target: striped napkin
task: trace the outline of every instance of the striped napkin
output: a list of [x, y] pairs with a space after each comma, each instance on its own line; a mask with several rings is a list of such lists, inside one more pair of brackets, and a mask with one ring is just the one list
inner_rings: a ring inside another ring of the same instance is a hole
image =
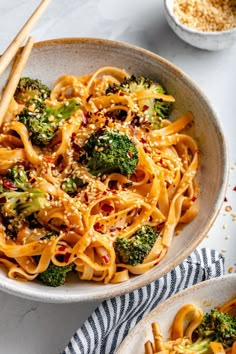
[[119, 296], [103, 301], [85, 322], [76, 332], [65, 349], [62, 354], [113, 354], [131, 329], [147, 314], [156, 306], [171, 296], [188, 287], [205, 280], [223, 275], [224, 271], [224, 259], [222, 255], [216, 251], [208, 248], [196, 249], [185, 261], [161, 278], [148, 285], [127, 294]]

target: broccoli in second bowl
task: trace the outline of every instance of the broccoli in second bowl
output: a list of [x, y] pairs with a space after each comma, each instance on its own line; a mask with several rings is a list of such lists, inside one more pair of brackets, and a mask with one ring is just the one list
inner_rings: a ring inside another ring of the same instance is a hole
[[101, 175], [117, 172], [122, 174], [128, 176], [135, 172], [136, 167], [138, 163], [138, 152], [135, 144], [131, 141], [129, 137], [124, 134], [120, 133], [116, 131], [106, 129], [108, 130], [99, 130], [95, 133], [90, 136], [84, 147], [85, 154], [82, 158], [86, 163], [90, 173], [96, 176]]

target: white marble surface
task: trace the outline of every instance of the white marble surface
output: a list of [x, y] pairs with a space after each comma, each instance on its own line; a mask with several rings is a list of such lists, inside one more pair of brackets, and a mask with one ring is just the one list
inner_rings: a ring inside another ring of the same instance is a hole
[[[230, 267], [236, 272], [236, 221], [233, 216], [236, 212], [236, 191], [232, 191], [236, 184], [236, 68], [236, 45], [230, 49], [218, 52], [209, 52], [196, 49], [181, 41], [168, 26], [164, 17], [163, 4], [161, 0], [121, 0], [117, 1], [105, 0], [53, 0], [47, 10], [34, 29], [32, 34], [37, 41], [61, 37], [97, 37], [117, 40], [134, 44], [152, 51], [166, 58], [188, 74], [204, 91], [214, 105], [222, 124], [229, 149], [230, 163], [230, 173], [227, 199], [207, 238], [203, 241], [202, 246], [208, 246], [223, 252], [225, 256], [226, 273]], [[56, 305], [40, 303], [19, 298], [0, 292], [0, 353], [19, 354], [57, 354], [63, 350], [71, 336], [97, 305], [97, 303]], [[40, 0], [0, 0], [0, 53], [4, 50], [36, 7]], [[224, 211], [227, 205], [232, 205], [232, 212]]]

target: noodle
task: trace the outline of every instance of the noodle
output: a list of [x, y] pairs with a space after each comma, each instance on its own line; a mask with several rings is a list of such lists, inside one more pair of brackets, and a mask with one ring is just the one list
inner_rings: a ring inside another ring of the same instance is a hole
[[[143, 274], [161, 261], [171, 245], [173, 236], [181, 225], [191, 222], [198, 212], [198, 199], [199, 189], [195, 181], [195, 177], [199, 164], [198, 148], [195, 140], [183, 132], [193, 121], [192, 115], [188, 112], [174, 122], [163, 120], [163, 128], [150, 130], [146, 125], [133, 124], [133, 114], [139, 101], [150, 99], [158, 99], [164, 101], [173, 102], [174, 98], [169, 95], [140, 91], [135, 94], [130, 93], [106, 95], [106, 90], [110, 85], [118, 84], [130, 75], [122, 69], [111, 67], [104, 67], [86, 76], [62, 76], [55, 83], [49, 98], [45, 100], [47, 107], [55, 107], [74, 98], [81, 108], [60, 124], [56, 135], [49, 144], [42, 148], [33, 144], [30, 133], [25, 125], [17, 119], [17, 114], [22, 111], [24, 105], [12, 100], [1, 129], [0, 140], [0, 164], [1, 184], [3, 184], [9, 169], [16, 165], [22, 165], [27, 169], [32, 187], [43, 192], [47, 197], [47, 204], [33, 216], [37, 219], [36, 227], [32, 228], [26, 219], [21, 228], [15, 234], [11, 233], [13, 225], [4, 223], [4, 216], [2, 212], [2, 225], [0, 231], [0, 263], [8, 269], [8, 276], [13, 279], [24, 280], [32, 280], [47, 269], [50, 262], [58, 266], [64, 266], [73, 263], [80, 279], [115, 283], [127, 281], [132, 274]], [[105, 126], [127, 135], [136, 146], [138, 153], [138, 164], [134, 173], [129, 177], [116, 172], [95, 177], [86, 167], [78, 162], [78, 157], [82, 148], [91, 134]], [[141, 264], [131, 265], [119, 262], [114, 247], [115, 240], [119, 237], [129, 238], [144, 225], [149, 225], [155, 228], [160, 234], [151, 251]], [[62, 182], [72, 174], [83, 181], [83, 186], [76, 195], [71, 196], [63, 188]], [[126, 119], [115, 119], [117, 112], [124, 112]], [[51, 238], [43, 237], [50, 231], [57, 232]]]

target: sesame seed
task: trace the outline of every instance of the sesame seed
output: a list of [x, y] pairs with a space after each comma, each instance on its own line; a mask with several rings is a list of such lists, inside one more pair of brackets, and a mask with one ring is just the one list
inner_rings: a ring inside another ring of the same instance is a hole
[[230, 29], [236, 27], [236, 9], [234, 0], [174, 0], [174, 12], [179, 21], [183, 24], [191, 28], [194, 28], [200, 31], [206, 32], [211, 31], [222, 31]]

